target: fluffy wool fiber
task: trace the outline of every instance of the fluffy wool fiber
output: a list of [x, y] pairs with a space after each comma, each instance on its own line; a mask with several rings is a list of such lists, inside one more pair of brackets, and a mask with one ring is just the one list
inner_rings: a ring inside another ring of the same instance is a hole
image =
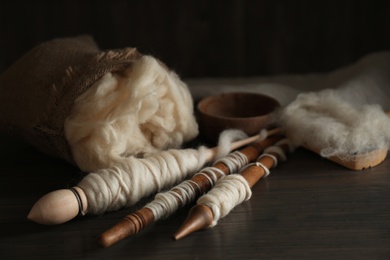
[[345, 158], [355, 154], [362, 154], [375, 149], [387, 148], [389, 144], [390, 127], [388, 118], [382, 110], [390, 110], [390, 51], [369, 54], [354, 63], [325, 74], [290, 75], [259, 79], [255, 82], [245, 85], [238, 82], [233, 86], [228, 82], [223, 82], [218, 86], [211, 88], [207, 81], [196, 84], [190, 88], [195, 98], [200, 99], [205, 92], [208, 96], [219, 92], [240, 91], [249, 91], [269, 95], [278, 100], [283, 107], [280, 122], [286, 133], [296, 146], [307, 145], [320, 150], [322, 155], [328, 157], [334, 155]]
[[[107, 211], [111, 211], [132, 205], [141, 199], [154, 193], [171, 187], [196, 173], [207, 162], [214, 160], [215, 153], [213, 153], [213, 158], [209, 158], [210, 150], [202, 146], [197, 149], [172, 149], [147, 155], [143, 158], [137, 158], [130, 156], [122, 159], [113, 167], [99, 170], [85, 176], [78, 185], [85, 193], [88, 199], [88, 212], [91, 214], [100, 214]], [[236, 131], [226, 130], [220, 137], [220, 144], [217, 148], [219, 156], [225, 156], [231, 151], [226, 149], [225, 145], [230, 146], [233, 142], [242, 138], [245, 134], [240, 131]], [[179, 207], [176, 196], [168, 203], [171, 212]]]
[[219, 219], [224, 217], [229, 214], [232, 209], [243, 202], [251, 198], [252, 193], [251, 189], [248, 183], [242, 175], [236, 174], [224, 176], [219, 179], [217, 183], [213, 189], [209, 192], [198, 199], [196, 203], [207, 206], [212, 210], [213, 214], [213, 220], [210, 227], [217, 225]]
[[149, 56], [144, 56], [122, 73], [107, 73], [93, 86], [76, 99], [74, 107], [64, 123], [66, 137], [71, 147], [73, 157], [79, 167], [86, 172], [104, 168], [109, 168], [124, 157], [131, 155], [140, 157], [147, 153], [151, 153], [168, 148], [176, 148], [184, 142], [194, 138], [198, 133], [198, 127], [193, 114], [193, 101], [187, 87], [174, 72], [168, 70], [155, 59]]
[[88, 213], [93, 214], [100, 214], [109, 211], [115, 210], [133, 205], [141, 199], [154, 193], [170, 187], [186, 178], [198, 170], [205, 162], [205, 146], [198, 149], [183, 149], [185, 150], [174, 149], [158, 152], [144, 158], [137, 158], [130, 156], [122, 159], [113, 167], [99, 170], [84, 177], [78, 185], [85, 193], [88, 199]]
[[[342, 96], [340, 89], [326, 89], [319, 92], [300, 94], [297, 99], [285, 108], [281, 117], [281, 123], [285, 130], [287, 136], [294, 144], [298, 146], [302, 145], [319, 151], [323, 157], [337, 156], [343, 159], [348, 159], [352, 156], [369, 152], [376, 149], [388, 148], [390, 143], [390, 120], [379, 105], [373, 104], [365, 104], [361, 105], [353, 104]], [[360, 97], [366, 93], [361, 93], [357, 87], [353, 95]]]

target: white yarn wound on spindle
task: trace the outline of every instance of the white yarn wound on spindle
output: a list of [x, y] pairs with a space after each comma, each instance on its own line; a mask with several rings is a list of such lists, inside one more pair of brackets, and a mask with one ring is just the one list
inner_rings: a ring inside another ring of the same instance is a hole
[[229, 173], [233, 173], [237, 171], [241, 168], [248, 163], [248, 159], [243, 153], [239, 151], [235, 151], [227, 156], [216, 160], [214, 164], [219, 163], [223, 163], [228, 169]]
[[259, 156], [259, 158], [258, 159], [264, 156], [266, 156], [271, 157], [274, 161], [274, 166], [275, 168], [277, 164], [277, 160], [276, 157], [269, 153], [274, 153], [278, 155], [279, 155], [280, 160], [284, 161], [287, 159], [286, 155], [284, 151], [281, 147], [283, 145], [287, 145], [289, 150], [287, 150], [291, 153], [295, 150], [295, 146], [294, 145], [289, 139], [285, 138], [281, 140], [275, 143], [276, 144], [265, 149], [263, 154]]
[[365, 105], [359, 106], [351, 104], [340, 97], [337, 90], [328, 89], [315, 93], [308, 93], [299, 95], [297, 99], [285, 108], [281, 117], [281, 123], [289, 140], [296, 146], [302, 145], [318, 149], [323, 157], [337, 156], [343, 159], [349, 159], [353, 156], [370, 152], [377, 149], [389, 148], [390, 140], [390, 120], [379, 105]]
[[213, 189], [203, 196], [198, 199], [197, 203], [208, 206], [212, 210], [214, 218], [210, 227], [212, 227], [216, 225], [219, 219], [225, 216], [237, 205], [250, 198], [252, 194], [251, 188], [245, 178], [238, 174], [232, 174], [234, 175], [223, 176], [217, 183]]
[[77, 186], [84, 190], [88, 200], [88, 213], [93, 214], [100, 214], [107, 211], [111, 211], [130, 206], [136, 203], [142, 198], [167, 188], [171, 187], [178, 182], [186, 178], [201, 168], [205, 162], [205, 146], [198, 149], [189, 149], [181, 150], [173, 149], [153, 154], [145, 158], [128, 157], [121, 160], [114, 166], [107, 169], [102, 169], [87, 175]]
[[264, 151], [264, 155], [272, 152], [273, 153], [278, 154], [281, 160], [284, 161], [287, 159], [287, 158], [282, 148], [278, 146], [273, 146], [266, 148]]
[[[150, 209], [153, 213], [154, 219], [157, 220], [168, 217], [178, 209], [180, 205], [185, 205], [192, 201], [196, 198], [197, 191], [195, 190], [193, 186], [197, 187], [199, 194], [200, 188], [194, 181], [190, 180], [186, 180], [173, 188], [169, 191], [157, 194], [152, 202], [148, 203], [145, 207]], [[231, 173], [236, 172], [240, 169], [247, 164], [247, 160], [243, 160], [241, 155], [237, 155], [240, 151], [236, 151], [228, 155], [226, 158], [219, 159], [222, 162], [226, 163], [231, 167], [229, 171]], [[194, 175], [203, 175], [209, 182], [211, 186], [214, 186], [221, 177], [225, 175], [224, 171], [212, 166], [204, 168], [199, 172]], [[179, 196], [175, 190], [179, 190], [184, 195]], [[181, 202], [179, 203], [177, 199]]]
[[195, 137], [198, 133], [198, 127], [193, 112], [193, 101], [186, 84], [172, 71], [168, 70], [152, 57], [145, 55], [135, 62], [125, 71], [118, 73], [108, 73], [75, 100], [74, 106], [64, 125], [65, 134], [72, 151], [73, 158], [79, 167], [85, 171], [94, 171], [112, 166], [124, 157], [132, 155], [140, 157], [146, 153], [150, 153], [171, 148], [178, 148], [183, 143]]
[[[199, 192], [201, 191], [199, 186], [193, 180], [186, 180], [170, 190], [166, 192], [162, 192], [157, 194], [152, 202], [149, 203], [144, 207], [149, 209], [153, 212], [154, 220], [158, 220], [169, 216], [175, 212], [181, 205], [185, 205], [194, 200], [196, 196], [197, 192], [194, 187], [195, 186]], [[230, 173], [236, 172], [248, 163], [247, 158], [244, 154], [239, 151], [235, 151], [235, 152], [228, 154], [214, 162], [214, 166], [217, 163], [224, 163], [228, 168]], [[221, 150], [219, 146], [229, 147], [234, 140], [245, 137], [240, 131], [229, 131], [220, 136], [219, 144], [218, 148], [220, 156], [224, 155], [220, 151], [228, 152], [230, 151], [223, 148]], [[226, 175], [223, 171], [213, 166], [203, 168], [200, 172], [199, 172], [194, 175], [202, 175], [207, 178], [211, 186], [215, 185], [220, 177]], [[182, 195], [181, 196], [174, 190], [179, 190]]]
[[[270, 170], [263, 164], [260, 162], [256, 161], [256, 162], [251, 163], [245, 166], [241, 171], [245, 171], [248, 168], [254, 166], [261, 167], [263, 169], [264, 173], [264, 178], [268, 176], [270, 174]], [[261, 157], [267, 156], [274, 160], [275, 161], [273, 162], [277, 162], [276, 157], [270, 154], [263, 154], [265, 155]], [[259, 158], [261, 158], [260, 156]], [[274, 164], [275, 167], [275, 163]]]
[[[92, 214], [100, 214], [107, 211], [111, 211], [130, 206], [136, 203], [142, 198], [162, 190], [168, 188], [199, 171], [206, 162], [206, 147], [201, 147], [198, 149], [173, 149], [152, 154], [148, 154], [143, 158], [137, 158], [132, 156], [123, 158], [112, 167], [105, 169], [101, 169], [93, 173], [88, 174], [78, 185], [86, 194], [88, 201], [88, 212]], [[225, 145], [230, 146], [233, 141], [238, 139], [243, 135], [238, 131], [232, 131], [228, 134], [221, 136]], [[192, 195], [189, 193], [185, 196], [190, 200]]]
[[[294, 151], [296, 148], [296, 146], [291, 142], [292, 141], [286, 138], [283, 139], [275, 143], [274, 147], [279, 147], [283, 145], [287, 145], [288, 147], [289, 154], [290, 153], [294, 152]], [[283, 154], [285, 154], [284, 152], [283, 150]], [[265, 152], [267, 150], [266, 148]]]
[[[248, 163], [247, 158], [244, 154], [239, 151], [233, 152], [229, 156], [225, 157], [229, 151], [230, 146], [226, 140], [226, 139], [231, 140], [242, 139], [248, 136], [241, 130], [236, 130], [232, 129], [230, 130], [226, 130], [221, 133], [218, 146], [218, 153], [216, 157], [217, 159], [215, 163], [221, 162], [228, 168], [230, 173], [234, 173], [235, 172]], [[268, 129], [262, 129], [258, 135], [257, 142], [259, 142], [266, 139], [268, 135]]]
[[[210, 227], [212, 227], [216, 225], [220, 218], [225, 216], [238, 205], [252, 196], [252, 192], [248, 183], [242, 175], [238, 174], [232, 174], [234, 175], [225, 176], [219, 179], [214, 188], [198, 199], [197, 204], [207, 205], [213, 211], [213, 221]], [[274, 160], [273, 168], [277, 166], [278, 158], [267, 152], [274, 152], [278, 154], [282, 160], [287, 158], [284, 152], [279, 146], [284, 144], [288, 144], [290, 148], [290, 153], [293, 149], [293, 147], [288, 139], [283, 139], [265, 150], [263, 154], [258, 157], [257, 161], [257, 162], [249, 164], [241, 169], [242, 173], [246, 168], [254, 165], [260, 167], [264, 170], [264, 177], [267, 177], [270, 173], [269, 169], [264, 165], [258, 161], [260, 158], [267, 156]]]
[[258, 157], [257, 161], [261, 160], [261, 158], [266, 157], [268, 157], [272, 159], [274, 163], [273, 166], [273, 168], [277, 166], [278, 162], [278, 161], [277, 157], [271, 154], [267, 153], [263, 154]]

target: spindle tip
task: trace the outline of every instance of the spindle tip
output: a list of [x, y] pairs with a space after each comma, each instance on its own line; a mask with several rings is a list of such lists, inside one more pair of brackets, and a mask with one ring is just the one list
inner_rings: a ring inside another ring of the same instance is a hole
[[[64, 223], [72, 219], [78, 215], [79, 211], [79, 205], [77, 200], [74, 194], [71, 190], [67, 189], [62, 189], [60, 190], [54, 191], [47, 194], [37, 201], [32, 208], [27, 217], [30, 220], [40, 224], [51, 225], [55, 225]], [[83, 200], [87, 200], [84, 197]]]
[[125, 238], [136, 233], [133, 223], [126, 218], [124, 218], [118, 223], [114, 226], [100, 235], [97, 240], [97, 242], [98, 246], [102, 248], [106, 248], [111, 246], [116, 243]]
[[178, 240], [196, 231], [207, 228], [212, 224], [213, 218], [213, 214], [210, 208], [204, 205], [198, 205], [195, 206], [191, 209], [187, 218], [183, 224], [178, 231], [174, 234], [173, 239]]
[[97, 240], [97, 245], [102, 248], [106, 248], [109, 247], [114, 244], [119, 240], [108, 236], [104, 234], [102, 235], [100, 235]]

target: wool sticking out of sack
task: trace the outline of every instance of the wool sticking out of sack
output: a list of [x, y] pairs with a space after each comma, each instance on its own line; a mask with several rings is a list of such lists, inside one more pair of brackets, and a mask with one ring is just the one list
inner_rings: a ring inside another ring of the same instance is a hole
[[176, 74], [155, 58], [140, 53], [134, 48], [127, 48], [101, 51], [91, 36], [85, 35], [76, 37], [56, 39], [40, 44], [24, 55], [0, 76], [0, 131], [22, 138], [47, 155], [63, 159], [77, 166], [86, 172], [110, 167], [120, 159], [131, 155], [138, 156], [160, 150], [179, 147], [182, 143], [195, 137], [198, 133], [198, 127], [193, 114], [193, 102], [186, 85]]
[[198, 127], [193, 115], [193, 106], [191, 97], [185, 85], [174, 72], [169, 72], [152, 57], [144, 56], [126, 70], [120, 73], [107, 73], [97, 83], [76, 99], [74, 108], [65, 121], [65, 130], [67, 139], [71, 147], [73, 156], [79, 167], [87, 171], [110, 167], [123, 158], [130, 155], [141, 157], [146, 153], [150, 153], [169, 148], [177, 148], [184, 142], [194, 138], [198, 133]]

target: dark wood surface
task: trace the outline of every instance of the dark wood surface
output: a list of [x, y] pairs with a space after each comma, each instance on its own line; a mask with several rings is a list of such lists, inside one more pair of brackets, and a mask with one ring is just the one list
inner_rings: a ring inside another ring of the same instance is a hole
[[283, 162], [273, 169], [269, 177], [254, 185], [252, 198], [235, 209], [214, 228], [194, 233], [178, 241], [172, 240], [172, 236], [184, 220], [191, 205], [181, 209], [168, 219], [157, 222], [139, 234], [124, 240], [107, 249], [98, 248], [95, 241], [101, 233], [115, 224], [124, 216], [142, 206], [144, 201], [132, 208], [102, 215], [79, 218], [58, 226], [45, 226], [30, 222], [26, 218], [31, 207], [41, 196], [53, 190], [67, 187], [77, 181], [82, 175], [77, 169], [61, 161], [49, 158], [22, 142], [12, 138], [0, 136], [0, 154], [2, 158], [0, 200], [0, 259], [121, 259], [125, 258], [160, 259], [257, 259], [266, 258], [355, 259], [389, 259], [390, 255], [390, 161], [388, 160], [375, 168], [357, 172], [347, 170], [304, 149], [298, 149]]
[[[271, 175], [254, 186], [252, 199], [240, 205], [214, 228], [193, 234], [179, 241], [174, 241], [170, 238], [184, 220], [191, 206], [185, 207], [169, 218], [154, 224], [146, 230], [107, 249], [97, 248], [95, 241], [100, 234], [115, 224], [123, 217], [144, 205], [145, 201], [131, 208], [98, 216], [80, 218], [59, 226], [43, 226], [27, 221], [26, 217], [33, 204], [43, 195], [53, 190], [64, 188], [76, 183], [83, 175], [79, 170], [59, 160], [48, 158], [23, 142], [0, 135], [1, 176], [0, 187], [0, 259], [111, 259], [132, 258], [155, 259], [218, 259], [222, 258], [245, 259], [277, 258], [342, 259], [390, 259], [390, 162], [386, 161], [377, 167], [360, 172], [347, 170], [304, 149], [299, 149], [272, 170]], [[388, 49], [390, 45], [390, 17], [388, 13], [390, 1], [347, 0], [341, 1], [278, 0], [216, 1], [201, 0], [183, 1], [138, 0], [92, 1], [61, 0], [57, 1], [41, 0], [34, 1], [6, 0], [0, 2], [0, 73], [4, 71], [26, 52], [41, 42], [58, 37], [67, 37], [83, 34], [92, 34], [102, 49], [121, 48], [132, 46], [159, 58], [185, 78], [240, 76], [258, 76], [289, 73], [325, 72], [350, 63], [368, 53]]]

